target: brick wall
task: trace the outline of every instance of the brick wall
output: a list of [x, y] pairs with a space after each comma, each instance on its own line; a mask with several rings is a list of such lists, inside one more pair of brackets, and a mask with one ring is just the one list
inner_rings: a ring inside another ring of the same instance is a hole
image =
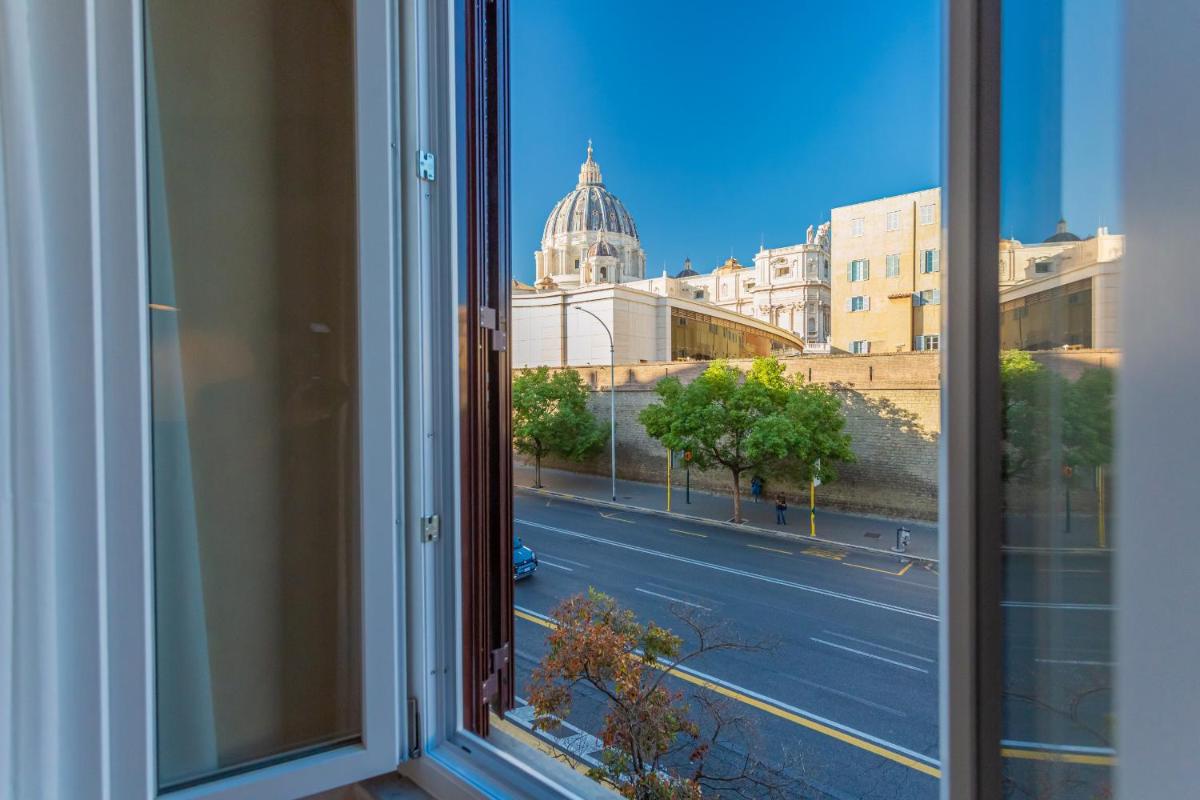
[[[783, 360], [788, 372], [831, 387], [842, 400], [857, 462], [840, 466], [838, 480], [817, 489], [817, 506], [914, 519], [935, 520], [937, 511], [937, 452], [940, 394], [938, 353], [899, 353], [883, 355], [849, 356], [810, 356]], [[653, 387], [665, 376], [672, 375], [687, 383], [708, 367], [707, 363], [665, 363], [616, 366], [618, 473], [620, 477], [661, 483], [665, 479], [666, 453], [659, 443], [649, 437], [637, 419], [641, 410], [657, 400]], [[577, 369], [594, 392], [590, 406], [599, 419], [607, 420], [609, 412], [609, 369], [586, 367]], [[729, 492], [728, 473], [692, 471], [692, 488]], [[608, 475], [608, 451], [583, 464], [546, 461], [544, 465]], [[782, 484], [766, 475], [768, 493], [783, 491], [797, 504], [807, 497], [807, 486]], [[682, 486], [684, 473], [674, 469], [671, 482]], [[748, 362], [732, 362], [746, 370]]]

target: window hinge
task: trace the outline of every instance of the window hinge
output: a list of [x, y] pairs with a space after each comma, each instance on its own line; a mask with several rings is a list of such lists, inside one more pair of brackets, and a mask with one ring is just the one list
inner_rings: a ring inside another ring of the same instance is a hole
[[429, 151], [419, 150], [417, 154], [417, 172], [420, 179], [431, 181], [435, 181], [436, 167], [436, 161], [435, 154]]
[[422, 518], [421, 542], [434, 542], [440, 539], [440, 518], [437, 514], [426, 516]]
[[498, 705], [502, 694], [507, 694], [507, 685], [511, 675], [511, 650], [509, 642], [490, 652], [489, 674], [482, 684], [482, 695], [485, 702], [494, 705]]
[[496, 309], [486, 306], [480, 306], [480, 325], [491, 332], [491, 349], [498, 352], [502, 352], [506, 350], [507, 341], [506, 332], [502, 330], [499, 321], [499, 315]]
[[409, 697], [408, 702], [408, 754], [410, 759], [420, 758], [422, 754], [421, 741], [422, 743], [421, 718], [418, 703], [416, 697]]

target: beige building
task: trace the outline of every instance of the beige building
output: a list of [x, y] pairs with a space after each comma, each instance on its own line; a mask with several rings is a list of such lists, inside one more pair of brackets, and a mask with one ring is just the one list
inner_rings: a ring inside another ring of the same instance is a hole
[[941, 196], [939, 187], [836, 208], [831, 211], [831, 343], [833, 352], [864, 353], [886, 353], [940, 349], [941, 317]]
[[1042, 350], [1061, 348], [1112, 348], [1117, 346], [1117, 313], [1120, 265], [1124, 254], [1124, 236], [1110, 233], [1106, 227], [1099, 227], [1095, 234], [1084, 239], [1068, 231], [1065, 220], [1060, 220], [1054, 234], [1041, 243], [1025, 244], [1014, 239], [1005, 239], [1000, 242], [999, 261], [1001, 346], [1005, 349]]

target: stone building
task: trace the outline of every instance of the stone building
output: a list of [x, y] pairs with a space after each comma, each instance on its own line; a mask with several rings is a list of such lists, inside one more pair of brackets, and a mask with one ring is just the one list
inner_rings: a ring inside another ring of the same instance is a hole
[[832, 351], [851, 353], [885, 353], [940, 349], [941, 337], [941, 202], [940, 188], [935, 188], [834, 208], [831, 213], [831, 263]]
[[581, 166], [577, 186], [554, 205], [545, 225], [540, 248], [535, 254], [537, 286], [541, 288], [567, 288], [633, 281], [644, 277], [645, 257], [634, 220], [622, 202], [606, 188], [589, 139], [586, 159]]

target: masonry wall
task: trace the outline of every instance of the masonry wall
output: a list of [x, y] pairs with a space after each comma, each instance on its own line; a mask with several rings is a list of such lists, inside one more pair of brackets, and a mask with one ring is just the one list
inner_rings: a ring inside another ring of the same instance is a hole
[[[809, 356], [782, 360], [788, 372], [829, 387], [841, 398], [857, 462], [839, 467], [839, 479], [817, 489], [817, 506], [905, 518], [931, 520], [937, 515], [937, 449], [940, 411], [939, 360], [938, 353], [901, 353], [863, 356]], [[619, 365], [616, 369], [618, 475], [623, 478], [663, 483], [666, 470], [666, 452], [657, 441], [649, 438], [637, 418], [642, 409], [656, 401], [655, 384], [670, 374], [687, 383], [707, 368], [708, 363], [663, 363], [651, 365]], [[580, 374], [592, 389], [591, 411], [605, 421], [609, 414], [609, 370], [605, 368], [579, 368]], [[728, 473], [692, 471], [691, 482], [694, 489], [729, 492]], [[584, 464], [546, 460], [543, 465], [606, 475], [610, 472], [608, 450]], [[764, 474], [767, 493], [785, 492], [794, 506], [806, 502], [808, 487], [781, 483]], [[676, 468], [671, 483], [682, 487], [686, 475]], [[749, 362], [732, 362], [747, 370]]]

